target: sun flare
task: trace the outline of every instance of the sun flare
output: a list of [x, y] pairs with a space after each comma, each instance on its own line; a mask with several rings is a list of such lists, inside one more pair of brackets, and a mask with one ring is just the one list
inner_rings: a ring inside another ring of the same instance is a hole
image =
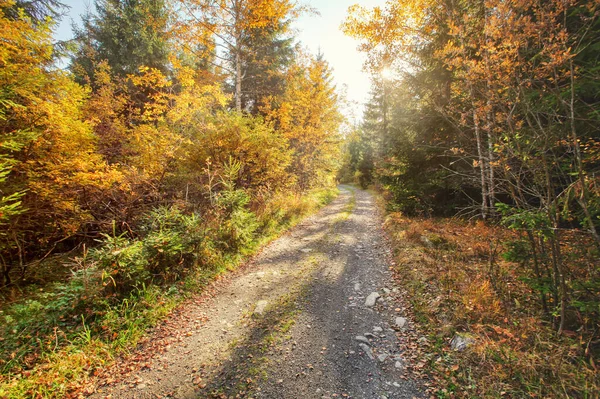
[[389, 80], [393, 78], [394, 74], [393, 70], [391, 68], [387, 67], [386, 67], [382, 69], [381, 74], [382, 78], [386, 80]]

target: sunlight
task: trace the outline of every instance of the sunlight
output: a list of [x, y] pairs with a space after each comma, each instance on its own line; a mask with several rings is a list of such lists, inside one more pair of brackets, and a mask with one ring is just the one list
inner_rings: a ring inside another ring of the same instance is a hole
[[381, 72], [381, 77], [385, 80], [391, 80], [394, 76], [394, 72], [391, 68], [387, 67], [384, 67]]

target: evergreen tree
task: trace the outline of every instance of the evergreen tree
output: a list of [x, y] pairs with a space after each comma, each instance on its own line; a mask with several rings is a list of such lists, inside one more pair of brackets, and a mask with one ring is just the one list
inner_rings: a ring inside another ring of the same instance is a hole
[[95, 14], [89, 13], [83, 16], [83, 28], [75, 28], [76, 43], [80, 46], [73, 58], [72, 68], [80, 82], [92, 78], [95, 65], [99, 62], [106, 60], [114, 74], [121, 77], [137, 73], [142, 66], [157, 69], [164, 73], [168, 70], [168, 37], [167, 33], [168, 15], [167, 4], [165, 0], [95, 0]]
[[177, 14], [181, 16], [175, 24], [178, 38], [187, 52], [202, 44], [211, 56], [220, 61], [219, 65], [229, 77], [229, 86], [234, 95], [234, 108], [239, 111], [244, 110], [244, 103], [252, 113], [257, 111], [257, 103], [262, 95], [263, 88], [275, 88], [280, 81], [271, 79], [280, 73], [279, 68], [289, 60], [291, 40], [285, 37], [291, 23], [303, 10], [296, 1], [288, 0], [226, 0], [222, 1], [202, 0], [177, 0], [181, 7]]
[[265, 29], [253, 29], [247, 41], [246, 50], [247, 54], [244, 58], [243, 73], [242, 109], [252, 114], [257, 114], [267, 97], [281, 95], [285, 90], [285, 72], [293, 61], [294, 57], [293, 37], [286, 36], [290, 21], [277, 21]]
[[44, 22], [49, 17], [56, 22], [62, 17], [62, 12], [66, 6], [60, 0], [17, 0], [13, 5], [4, 9], [4, 15], [9, 19], [15, 20], [19, 18], [19, 12], [22, 11], [25, 15], [31, 19], [33, 23], [37, 25]]

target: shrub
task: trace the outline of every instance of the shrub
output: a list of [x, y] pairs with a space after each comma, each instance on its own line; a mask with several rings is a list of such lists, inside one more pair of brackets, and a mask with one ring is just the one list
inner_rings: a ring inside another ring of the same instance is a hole
[[98, 264], [103, 273], [103, 278], [114, 291], [124, 293], [149, 282], [153, 280], [158, 282], [171, 281], [180, 277], [196, 263], [205, 237], [205, 229], [198, 214], [184, 215], [179, 208], [172, 207], [159, 207], [148, 214], [141, 226], [142, 238], [134, 239], [121, 235], [104, 235], [101, 246], [92, 252], [92, 257]]
[[103, 272], [103, 280], [109, 281], [113, 285], [105, 284], [109, 287], [113, 287], [116, 292], [128, 291], [140, 283], [148, 280], [150, 276], [148, 269], [148, 259], [143, 255], [143, 242], [130, 239], [123, 234], [116, 236], [106, 235], [105, 233], [102, 245], [91, 252], [92, 258], [98, 262], [99, 266]]
[[153, 276], [159, 277], [163, 280], [173, 280], [179, 278], [190, 268], [194, 266], [198, 258], [202, 245], [205, 240], [205, 228], [199, 215], [194, 213], [187, 215], [183, 214], [177, 207], [159, 207], [150, 213], [143, 228], [147, 233], [143, 240], [143, 247], [145, 255], [149, 262], [148, 267]]
[[238, 189], [222, 191], [217, 199], [217, 206], [222, 212], [222, 221], [219, 227], [217, 241], [223, 249], [234, 251], [249, 246], [254, 239], [255, 233], [259, 226], [256, 215], [247, 208], [250, 198], [244, 190]]

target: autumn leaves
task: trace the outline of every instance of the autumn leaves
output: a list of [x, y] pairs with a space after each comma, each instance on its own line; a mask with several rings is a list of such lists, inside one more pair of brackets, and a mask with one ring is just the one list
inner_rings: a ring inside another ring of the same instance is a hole
[[[251, 200], [245, 206], [261, 210], [277, 195], [303, 191], [332, 183], [336, 160], [338, 123], [337, 98], [326, 60], [298, 52], [288, 25], [304, 10], [294, 2], [281, 0], [173, 1], [141, 1], [97, 0], [93, 11], [83, 17], [83, 26], [76, 29], [69, 74], [54, 67], [51, 22], [36, 24], [18, 2], [4, 1], [0, 4], [2, 33], [0, 91], [2, 146], [0, 150], [2, 199], [0, 213], [3, 230], [0, 239], [4, 284], [10, 284], [14, 265], [26, 263], [50, 251], [63, 250], [112, 229], [115, 221], [118, 231], [138, 235], [136, 228], [142, 215], [157, 205], [177, 204], [189, 210], [202, 209], [212, 213], [210, 195], [223, 190], [222, 175], [232, 160], [240, 164], [233, 188], [244, 190]], [[36, 11], [48, 13], [41, 5]]]

